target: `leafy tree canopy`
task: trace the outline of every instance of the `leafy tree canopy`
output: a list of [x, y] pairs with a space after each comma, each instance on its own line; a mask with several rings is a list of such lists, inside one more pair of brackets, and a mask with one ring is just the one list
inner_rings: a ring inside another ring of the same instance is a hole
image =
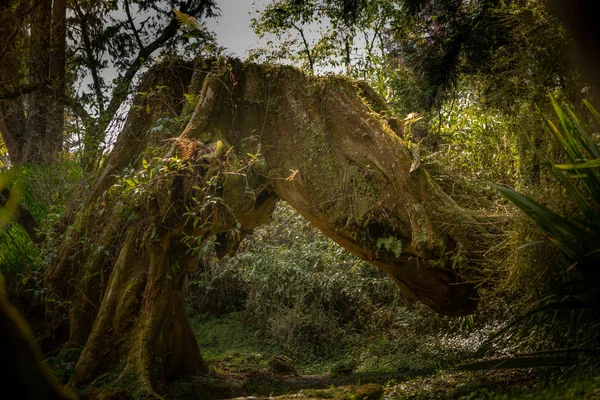
[[[379, 86], [379, 92], [385, 95], [383, 86], [389, 86], [399, 93], [406, 88], [406, 83], [397, 83], [398, 78], [419, 89], [412, 91], [414, 109], [428, 109], [439, 103], [442, 95], [455, 86], [461, 76], [477, 76], [478, 85], [492, 104], [510, 110], [516, 99], [540, 101], [549, 89], [571, 90], [573, 96], [579, 87], [568, 52], [570, 42], [567, 34], [550, 11], [551, 0], [522, 1], [476, 0], [467, 2], [460, 0], [281, 0], [273, 3], [254, 22], [254, 27], [259, 34], [271, 33], [281, 38], [288, 36], [273, 52], [276, 56], [298, 62], [312, 71], [316, 66], [345, 67], [356, 76], [367, 79]], [[330, 22], [330, 29], [321, 33], [317, 42], [312, 45], [307, 38], [311, 25], [320, 21]]]

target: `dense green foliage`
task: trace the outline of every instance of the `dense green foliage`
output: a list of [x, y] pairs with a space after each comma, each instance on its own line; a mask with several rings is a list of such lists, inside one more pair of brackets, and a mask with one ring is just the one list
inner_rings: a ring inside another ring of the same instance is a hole
[[[272, 348], [250, 347], [245, 349], [237, 343], [232, 350], [259, 353], [259, 357], [267, 357], [278, 349], [288, 354], [298, 361], [309, 371], [316, 371], [342, 360], [358, 371], [430, 370], [456, 362], [480, 345], [485, 331], [490, 331], [491, 326], [471, 335], [474, 321], [471, 317], [459, 320], [439, 316], [420, 305], [406, 303], [393, 283], [379, 271], [348, 253], [325, 237], [288, 206], [282, 204], [276, 209], [271, 225], [257, 230], [251, 238], [246, 240], [236, 255], [219, 262], [211, 257], [205, 257], [204, 268], [197, 272], [189, 284], [191, 309], [200, 315], [198, 330], [201, 344], [209, 345], [213, 333], [218, 349], [221, 339], [228, 343], [235, 334], [223, 340], [216, 330], [207, 331], [203, 324], [215, 324], [216, 318], [223, 318], [231, 332], [237, 332], [240, 321], [259, 330], [256, 337], [277, 347]], [[211, 357], [217, 356], [210, 350]], [[486, 323], [477, 319], [478, 324]]]
[[[556, 125], [550, 120], [545, 120], [547, 127], [564, 152], [560, 157], [569, 163], [547, 163], [548, 170], [562, 187], [565, 194], [563, 206], [571, 214], [563, 216], [531, 198], [501, 185], [491, 184], [542, 229], [546, 240], [575, 263], [570, 265], [563, 262], [563, 266], [568, 269], [560, 284], [547, 291], [534, 301], [534, 305], [525, 313], [516, 317], [514, 321], [490, 338], [489, 343], [496, 339], [519, 338], [515, 345], [537, 352], [526, 364], [548, 355], [570, 358], [572, 363], [575, 353], [588, 358], [596, 353], [600, 335], [598, 327], [597, 257], [600, 228], [597, 224], [598, 218], [598, 158], [600, 154], [591, 133], [600, 121], [598, 113], [589, 103], [585, 102], [591, 118], [584, 118], [576, 114], [570, 107], [560, 107], [555, 100], [551, 99], [560, 125]], [[501, 340], [503, 349], [511, 346]], [[530, 333], [534, 326], [539, 331], [534, 334]], [[540, 245], [543, 241], [537, 241], [529, 245]], [[489, 342], [482, 350], [488, 351]]]
[[21, 274], [33, 271], [39, 271], [41, 266], [40, 252], [34, 245], [27, 234], [22, 228], [17, 225], [11, 225], [8, 229], [0, 231], [0, 246], [3, 250], [0, 254], [0, 272], [8, 279], [14, 279]]
[[22, 167], [9, 183], [13, 190], [14, 195], [18, 197], [21, 203], [27, 207], [31, 213], [40, 223], [39, 229], [45, 236], [45, 242], [42, 246], [34, 244], [24, 229], [12, 220], [8, 229], [0, 231], [0, 246], [3, 250], [0, 254], [0, 271], [8, 278], [19, 276], [24, 279], [31, 276], [38, 280], [38, 285], [42, 285], [43, 268], [54, 250], [58, 240], [58, 233], [53, 230], [57, 228], [58, 219], [65, 213], [70, 203], [75, 200], [82, 175], [80, 165], [75, 162], [66, 161], [50, 168], [34, 165]]

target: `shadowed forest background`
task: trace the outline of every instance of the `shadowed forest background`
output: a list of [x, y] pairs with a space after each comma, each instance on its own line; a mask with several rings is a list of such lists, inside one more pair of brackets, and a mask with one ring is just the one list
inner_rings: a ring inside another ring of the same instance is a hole
[[246, 23], [262, 41], [241, 60], [230, 56], [206, 23], [220, 18], [220, 2], [209, 0], [162, 1], [0, 0], [0, 347], [3, 390], [23, 399], [213, 399], [249, 396], [354, 399], [513, 399], [600, 399], [598, 293], [600, 234], [600, 171], [597, 33], [589, 2], [550, 0], [280, 0], [258, 3]]

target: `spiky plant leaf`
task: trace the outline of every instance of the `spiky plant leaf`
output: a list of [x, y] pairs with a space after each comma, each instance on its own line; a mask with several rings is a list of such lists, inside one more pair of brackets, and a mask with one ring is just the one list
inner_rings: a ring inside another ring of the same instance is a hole
[[503, 186], [495, 184], [490, 184], [537, 223], [545, 232], [550, 240], [562, 249], [570, 257], [577, 261], [583, 261], [585, 254], [583, 250], [582, 245], [588, 246], [593, 249], [600, 247], [600, 240], [570, 220], [565, 218], [554, 212], [530, 198]]
[[579, 170], [583, 169], [596, 168], [600, 167], [600, 158], [579, 163], [571, 164], [554, 164], [554, 168], [555, 167], [562, 170]]

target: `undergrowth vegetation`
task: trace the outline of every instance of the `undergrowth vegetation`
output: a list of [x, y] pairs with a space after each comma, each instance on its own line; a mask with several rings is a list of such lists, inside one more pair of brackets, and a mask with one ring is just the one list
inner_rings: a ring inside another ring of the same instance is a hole
[[55, 251], [56, 242], [60, 239], [59, 233], [55, 231], [58, 221], [66, 210], [70, 202], [74, 201], [77, 191], [81, 184], [82, 172], [81, 168], [75, 161], [65, 160], [51, 166], [29, 165], [21, 166], [10, 184], [9, 188], [13, 189], [18, 185], [18, 190], [14, 190], [12, 194], [18, 196], [22, 205], [27, 208], [39, 225], [35, 228], [42, 236], [45, 242], [37, 246], [22, 227], [12, 221], [6, 230], [0, 230], [0, 271], [10, 284], [17, 277], [26, 285], [29, 280], [38, 281], [38, 286], [42, 286], [43, 267], [47, 264], [51, 252]]
[[517, 181], [519, 160], [517, 136], [523, 133], [515, 130], [515, 120], [514, 116], [507, 115], [499, 110], [485, 105], [483, 95], [478, 90], [471, 88], [458, 87], [451, 99], [441, 105], [439, 111], [432, 116], [428, 126], [429, 135], [435, 138], [435, 157], [443, 159], [447, 170], [461, 176], [498, 182], [513, 183]]
[[[600, 164], [600, 151], [593, 133], [600, 123], [600, 115], [589, 102], [585, 102], [588, 117], [583, 117], [567, 106], [562, 106], [551, 97], [558, 124], [549, 119], [544, 120], [562, 153], [557, 155], [557, 159], [544, 162], [548, 172], [555, 180], [554, 187], [562, 189], [555, 196], [555, 202], [544, 201], [538, 202], [531, 197], [540, 197], [540, 193], [535, 193], [530, 197], [500, 185], [492, 185], [538, 225], [543, 240], [530, 241], [521, 247], [539, 247], [537, 253], [541, 259], [531, 267], [547, 266], [547, 270], [536, 273], [538, 279], [520, 279], [526, 282], [534, 281], [539, 295], [530, 297], [522, 302], [527, 309], [516, 315], [510, 324], [490, 338], [480, 352], [487, 352], [493, 343], [504, 352], [511, 348], [527, 351], [528, 359], [521, 359], [522, 365], [533, 364], [550, 355], [556, 357], [548, 362], [588, 362], [597, 363], [597, 351], [600, 338], [600, 322], [598, 318], [598, 280], [597, 257], [600, 247], [600, 235], [598, 195], [600, 191], [600, 179], [597, 168]], [[553, 255], [555, 259], [551, 261], [547, 258]], [[509, 344], [507, 339], [516, 344]]]
[[0, 253], [0, 272], [4, 275], [6, 279], [10, 281], [27, 271], [33, 271], [38, 270], [41, 266], [41, 255], [39, 250], [33, 243], [25, 231], [18, 225], [13, 225], [0, 232], [0, 246], [3, 250]]
[[[470, 316], [458, 320], [440, 316], [420, 304], [406, 302], [393, 282], [377, 269], [353, 256], [323, 235], [287, 204], [279, 203], [270, 225], [260, 228], [244, 242], [236, 255], [220, 261], [205, 255], [203, 267], [189, 281], [189, 303], [201, 347], [207, 347], [211, 360], [220, 358], [210, 348], [224, 340], [231, 344], [247, 340], [248, 348], [235, 344], [230, 346], [238, 352], [257, 353], [264, 358], [280, 351], [294, 358], [305, 372], [321, 372], [341, 363], [356, 371], [418, 371], [432, 370], [455, 363], [477, 348], [492, 327], [483, 328], [481, 319]], [[228, 327], [225, 336], [219, 334], [219, 322]], [[258, 340], [264, 347], [253, 345]]]

